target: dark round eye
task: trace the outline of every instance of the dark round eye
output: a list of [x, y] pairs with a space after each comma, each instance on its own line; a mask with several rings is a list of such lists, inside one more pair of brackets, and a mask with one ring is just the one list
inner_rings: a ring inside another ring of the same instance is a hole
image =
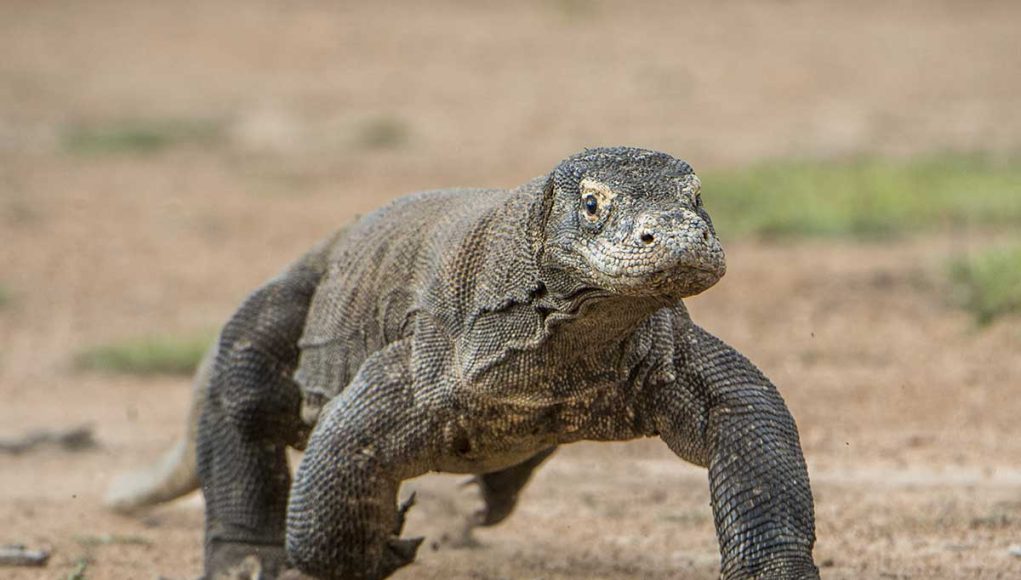
[[595, 215], [598, 211], [599, 208], [597, 199], [592, 195], [587, 195], [583, 198], [583, 202], [586, 212], [590, 215]]

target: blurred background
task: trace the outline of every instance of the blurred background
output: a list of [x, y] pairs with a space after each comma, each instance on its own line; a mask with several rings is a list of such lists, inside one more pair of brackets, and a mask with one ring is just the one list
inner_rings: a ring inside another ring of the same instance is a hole
[[[1003, 578], [1021, 575], [1021, 20], [1018, 2], [598, 1], [499, 2], [45, 1], [9, 0], [0, 4], [0, 444], [0, 544], [18, 543], [53, 550], [46, 569], [5, 568], [12, 578], [192, 578], [201, 572], [202, 499], [193, 496], [134, 519], [102, 510], [100, 495], [114, 473], [150, 461], [183, 431], [191, 368], [220, 325], [248, 292], [337, 227], [409, 191], [461, 185], [511, 187], [550, 170], [559, 160], [587, 146], [628, 144], [662, 150], [689, 161], [703, 177], [704, 199], [729, 253], [729, 274], [716, 288], [689, 302], [696, 320], [743, 351], [778, 384], [799, 423], [817, 500], [817, 561], [829, 578]], [[423, 477], [407, 533], [428, 536], [418, 561], [399, 578], [713, 578], [719, 569], [704, 471], [675, 459], [659, 441], [564, 448], [536, 477], [513, 519], [476, 535], [478, 547], [465, 548], [459, 529], [475, 498], [451, 477]], [[60, 436], [81, 426], [92, 429], [76, 446]]]

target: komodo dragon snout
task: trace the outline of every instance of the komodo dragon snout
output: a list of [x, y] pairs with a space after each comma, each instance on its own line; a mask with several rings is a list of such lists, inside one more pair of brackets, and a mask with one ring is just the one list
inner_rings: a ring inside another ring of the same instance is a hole
[[552, 201], [547, 220], [547, 239], [544, 261], [598, 288], [621, 294], [681, 298], [700, 293], [715, 284], [726, 273], [725, 257], [711, 220], [701, 201], [701, 183], [689, 165], [668, 155], [652, 152], [637, 158], [625, 167], [618, 166], [607, 172], [597, 152], [589, 151], [566, 160], [554, 171]]

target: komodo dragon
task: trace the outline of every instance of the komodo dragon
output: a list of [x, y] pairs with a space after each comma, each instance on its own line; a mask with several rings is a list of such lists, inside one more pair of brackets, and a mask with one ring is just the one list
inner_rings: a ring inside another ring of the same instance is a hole
[[[319, 578], [383, 578], [413, 561], [422, 538], [400, 538], [407, 503], [396, 505], [400, 482], [431, 471], [474, 473], [485, 503], [477, 524], [493, 525], [508, 517], [532, 471], [559, 445], [582, 440], [615, 441], [658, 435], [682, 459], [707, 468], [724, 578], [815, 578], [813, 498], [795, 424], [775, 386], [743, 356], [692, 322], [681, 299], [709, 289], [725, 272], [724, 254], [700, 197], [700, 182], [688, 164], [663, 153], [620, 147], [590, 149], [562, 161], [551, 173], [512, 190], [444, 189], [405, 197], [361, 219], [318, 246], [250, 296], [228, 322], [197, 375], [190, 436], [153, 469], [115, 486], [110, 503], [123, 509], [169, 500], [201, 485], [206, 501], [205, 573], [212, 578], [254, 558], [266, 578], [294, 570]], [[288, 446], [306, 450], [292, 485], [285, 452]]]

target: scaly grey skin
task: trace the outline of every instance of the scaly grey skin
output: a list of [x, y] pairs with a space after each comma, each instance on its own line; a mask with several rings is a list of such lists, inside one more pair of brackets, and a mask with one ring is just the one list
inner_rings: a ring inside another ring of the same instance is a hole
[[[477, 523], [490, 526], [508, 517], [532, 471], [560, 445], [582, 440], [616, 441], [658, 435], [683, 459], [707, 468], [725, 578], [815, 578], [813, 500], [795, 425], [776, 388], [745, 358], [692, 322], [681, 300], [709, 288], [725, 273], [724, 254], [700, 198], [700, 183], [688, 165], [665, 154], [633, 148], [590, 149], [561, 162], [552, 173], [513, 190], [448, 190], [412, 195], [357, 221], [251, 296], [223, 330], [198, 428], [198, 469], [207, 506], [206, 573], [215, 577], [254, 555], [269, 578], [291, 566], [318, 578], [384, 578], [413, 560], [421, 539], [400, 538], [406, 507], [395, 504], [400, 481], [431, 471], [475, 473], [486, 505]], [[292, 485], [284, 453], [288, 445], [307, 450]]]

